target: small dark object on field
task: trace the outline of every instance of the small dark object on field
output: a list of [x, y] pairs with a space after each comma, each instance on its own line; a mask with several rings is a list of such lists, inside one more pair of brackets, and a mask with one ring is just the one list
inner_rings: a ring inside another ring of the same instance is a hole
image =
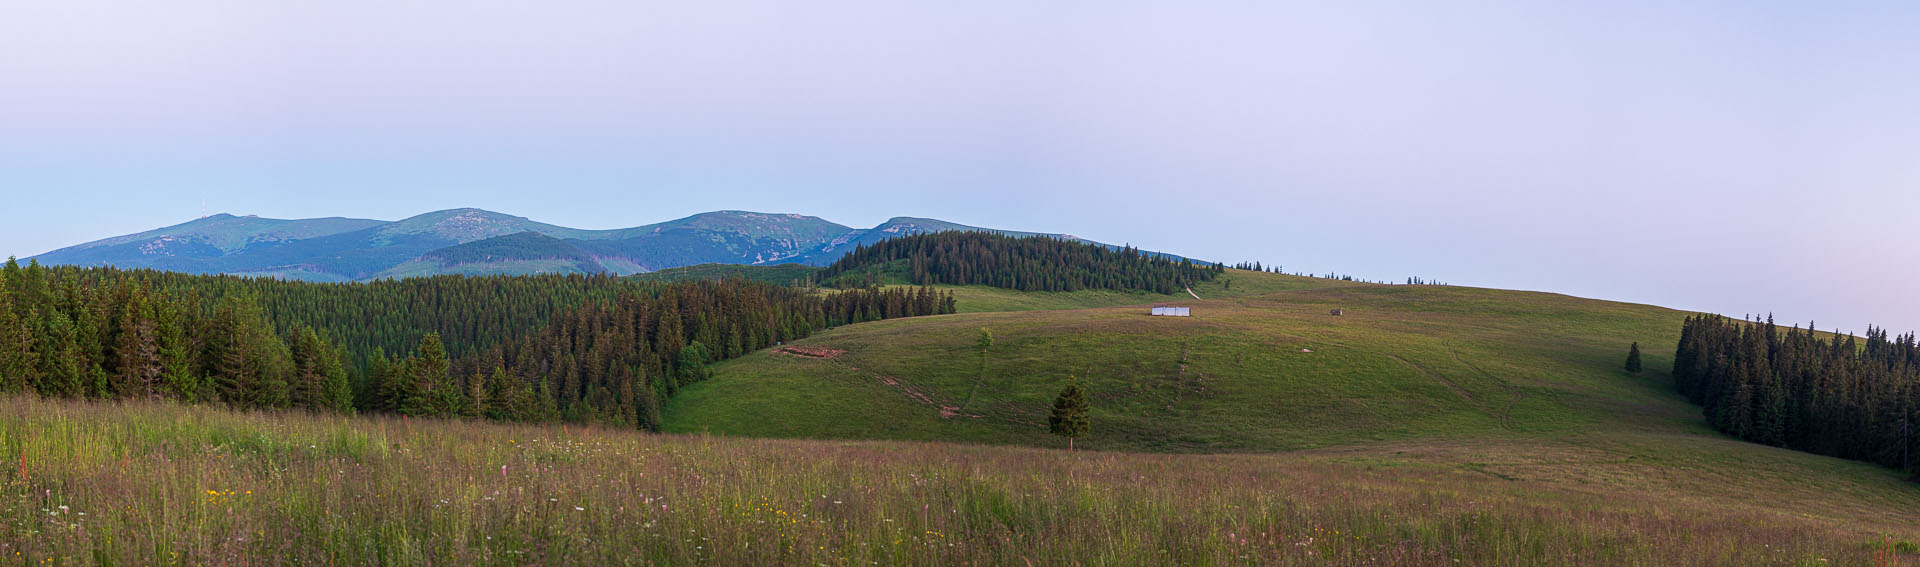
[[1337, 316], [1344, 316], [1344, 310], [1337, 308], [1330, 311], [1330, 315]]

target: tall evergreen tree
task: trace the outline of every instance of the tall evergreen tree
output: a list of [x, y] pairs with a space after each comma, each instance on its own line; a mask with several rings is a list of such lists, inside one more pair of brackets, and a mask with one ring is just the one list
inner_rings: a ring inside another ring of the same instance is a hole
[[397, 366], [382, 348], [376, 347], [367, 360], [367, 368], [364, 374], [358, 407], [368, 411], [388, 413], [398, 412], [397, 400], [404, 399], [406, 392], [399, 382]]
[[407, 385], [405, 395], [398, 408], [401, 414], [418, 416], [444, 416], [450, 413], [444, 403], [446, 392], [438, 391], [448, 387], [450, 364], [444, 347], [437, 333], [428, 333], [420, 341], [413, 356], [401, 363], [401, 382]]
[[1632, 343], [1630, 350], [1625, 363], [1625, 369], [1629, 372], [1634, 373], [1638, 373], [1642, 371], [1642, 364], [1640, 351], [1637, 341]]
[[1070, 377], [1069, 383], [1059, 394], [1054, 402], [1049, 420], [1050, 433], [1068, 438], [1071, 451], [1075, 439], [1086, 436], [1090, 431], [1089, 409], [1084, 391], [1076, 379]]
[[[349, 370], [345, 366], [344, 362], [347, 357], [343, 348], [334, 345], [330, 350], [330, 354], [321, 360], [321, 372], [323, 380], [320, 405], [321, 409], [337, 413], [350, 414], [354, 413], [355, 394]], [[328, 344], [322, 340], [323, 347]]]
[[27, 326], [15, 311], [11, 294], [7, 287], [6, 279], [0, 277], [0, 393], [13, 393], [28, 389], [35, 380], [34, 336], [33, 329]]
[[77, 333], [72, 320], [62, 313], [55, 312], [46, 315], [39, 334], [44, 340], [37, 341], [35, 357], [41, 364], [40, 379], [37, 390], [40, 395], [52, 397], [77, 398], [85, 395], [84, 374], [80, 364], [82, 359], [77, 339]]
[[119, 319], [118, 344], [114, 350], [119, 368], [114, 375], [114, 395], [124, 398], [140, 397], [149, 399], [162, 393], [167, 366], [162, 354], [157, 322], [151, 317], [151, 311], [139, 295], [133, 295], [122, 309]]
[[149, 303], [150, 315], [154, 325], [154, 341], [161, 367], [161, 389], [166, 395], [190, 403], [201, 401], [205, 388], [202, 380], [194, 373], [192, 352], [195, 348], [188, 333], [189, 323], [185, 314], [171, 302], [163, 299]]

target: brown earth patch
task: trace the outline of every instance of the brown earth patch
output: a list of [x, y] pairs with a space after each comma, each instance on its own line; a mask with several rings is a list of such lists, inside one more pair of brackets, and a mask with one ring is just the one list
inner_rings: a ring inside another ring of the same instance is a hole
[[835, 349], [820, 347], [784, 346], [774, 351], [777, 353], [811, 358], [828, 359], [835, 358], [847, 352], [842, 349]]

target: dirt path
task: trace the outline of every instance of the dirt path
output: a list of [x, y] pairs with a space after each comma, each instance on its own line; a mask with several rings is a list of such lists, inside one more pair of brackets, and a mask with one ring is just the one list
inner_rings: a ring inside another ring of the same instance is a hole
[[835, 358], [845, 353], [845, 350], [815, 347], [785, 346], [776, 350], [774, 354], [781, 354], [821, 359], [830, 359]]
[[1187, 292], [1192, 297], [1197, 300], [1201, 300], [1201, 298], [1190, 289], [1190, 287], [1184, 286], [1183, 287]]
[[1461, 356], [1457, 349], [1448, 344], [1449, 350], [1457, 361], [1471, 368], [1482, 376], [1492, 381], [1511, 396], [1499, 413], [1504, 426], [1512, 430], [1511, 410], [1518, 402], [1525, 398], [1525, 394], [1516, 389], [1507, 381], [1493, 375]]
[[790, 346], [777, 349], [775, 353], [805, 359], [816, 360], [828, 363], [856, 374], [867, 376], [884, 385], [897, 389], [908, 398], [924, 405], [936, 408], [942, 419], [951, 419], [956, 417], [981, 418], [985, 416], [977, 414], [964, 413], [963, 407], [943, 404], [928, 391], [894, 377], [862, 369], [841, 358], [846, 350], [817, 347], [804, 347]]
[[1481, 405], [1478, 399], [1469, 391], [1445, 375], [1419, 364], [1406, 359], [1397, 355], [1387, 354], [1386, 356], [1421, 371], [1444, 384], [1465, 400], [1476, 406]]

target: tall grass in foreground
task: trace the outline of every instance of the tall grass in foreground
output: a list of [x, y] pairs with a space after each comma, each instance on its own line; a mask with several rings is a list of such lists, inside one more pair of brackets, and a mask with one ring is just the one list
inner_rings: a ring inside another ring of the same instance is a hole
[[0, 402], [0, 565], [1097, 565], [1277, 564], [1512, 565], [1866, 565], [1882, 546], [1879, 537], [1781, 514], [1673, 508], [1658, 498], [1549, 489], [1444, 467], [1374, 467], [1280, 456], [1139, 455], [908, 443], [768, 441], [488, 424], [236, 413], [158, 404], [81, 404], [14, 398]]

